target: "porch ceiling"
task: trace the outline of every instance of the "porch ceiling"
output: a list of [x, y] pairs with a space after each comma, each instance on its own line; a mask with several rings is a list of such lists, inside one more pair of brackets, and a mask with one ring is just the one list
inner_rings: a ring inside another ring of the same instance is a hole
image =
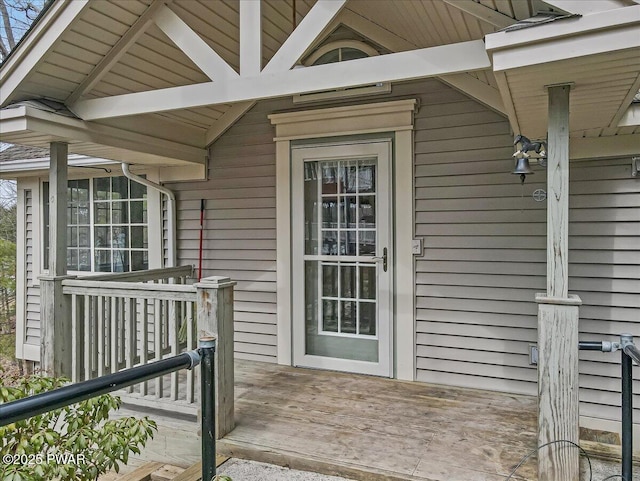
[[616, 136], [639, 141], [640, 127], [625, 120], [632, 101], [640, 88], [640, 5], [603, 12], [588, 13], [581, 17], [565, 19], [534, 27], [516, 31], [505, 31], [486, 36], [487, 49], [492, 57], [493, 68], [513, 130], [532, 138], [544, 138], [547, 133], [547, 86], [571, 83], [570, 114], [570, 136], [575, 137], [587, 137]]
[[[34, 40], [47, 48], [31, 66], [19, 55], [14, 55], [0, 69], [0, 80], [4, 85], [0, 106], [5, 107], [20, 100], [42, 98], [57, 100], [72, 108], [79, 101], [205, 83], [211, 79], [176, 42], [176, 36], [166, 34], [172, 27], [158, 12], [167, 7], [235, 72], [240, 72], [240, 0], [222, 0], [215, 2], [204, 0], [106, 0], [98, 2], [58, 2], [42, 23], [51, 30], [58, 26], [59, 36], [44, 40], [45, 32], [33, 31]], [[480, 39], [486, 34], [530, 15], [543, 4], [538, 0], [475, 1], [471, 0], [408, 0], [400, 2], [376, 2], [374, 9], [366, 0], [349, 0], [308, 47], [303, 56], [316, 47], [326, 36], [342, 24], [386, 52], [397, 52]], [[124, 121], [129, 131], [184, 142], [202, 149], [251, 106], [250, 102], [234, 105], [223, 103], [140, 114], [115, 121], [120, 126]], [[319, 0], [262, 0], [261, 5], [261, 65], [266, 66]], [[469, 77], [497, 91], [494, 76], [489, 70], [470, 73]], [[46, 139], [26, 133], [10, 140], [40, 144]], [[82, 153], [105, 153], [103, 148], [86, 146]], [[91, 124], [112, 126], [114, 121], [100, 119]], [[106, 154], [123, 158], [112, 148]]]
[[[255, 95], [238, 95], [261, 83], [248, 81], [263, 68], [260, 81], [300, 90], [311, 85], [307, 91], [356, 86], [314, 81], [322, 76], [345, 80], [363, 73], [353, 82], [403, 80], [439, 74], [444, 81], [497, 110], [508, 113], [515, 128], [532, 136], [544, 130], [546, 115], [539, 115], [546, 107], [543, 85], [563, 76], [565, 67], [582, 80], [576, 83], [576, 105], [586, 105], [574, 115], [575, 131], [588, 135], [608, 135], [636, 132], [636, 126], [603, 129], [603, 118], [619, 119], [624, 113], [619, 108], [625, 101], [638, 57], [633, 50], [608, 62], [607, 78], [583, 71], [585, 65], [561, 63], [549, 68], [493, 69], [464, 55], [461, 42], [480, 41], [488, 35], [540, 11], [562, 8], [563, 0], [419, 0], [386, 1], [348, 0], [262, 0], [259, 16], [250, 20], [260, 24], [260, 35], [241, 35], [240, 0], [105, 0], [97, 2], [56, 2], [22, 45], [0, 68], [0, 108], [24, 99], [45, 98], [60, 101], [77, 114], [91, 130], [116, 127], [134, 133], [204, 150], [259, 99], [291, 94], [287, 89], [259, 89]], [[417, 57], [399, 59], [405, 65], [420, 65], [389, 80], [375, 78], [380, 71], [398, 71], [396, 63], [381, 69], [381, 63], [353, 64], [355, 70], [307, 67], [308, 71], [289, 71], [289, 57], [304, 58], [341, 25], [368, 41], [383, 54], [413, 51]], [[148, 148], [130, 143], [126, 153], [112, 145], [108, 150], [85, 139], [74, 146], [76, 152], [92, 155], [101, 153], [117, 160], [127, 160], [138, 150], [146, 154], [137, 161], [155, 162]], [[5, 141], [42, 145], [47, 137], [28, 132], [6, 136], [6, 130], [0, 130]], [[603, 85], [608, 87], [603, 109], [586, 101]], [[245, 51], [258, 65], [243, 71], [241, 55], [243, 40]], [[429, 52], [425, 49], [459, 45], [460, 49]], [[172, 98], [172, 102], [155, 108], [159, 100]], [[105, 109], [101, 99], [119, 107]], [[624, 3], [632, 0], [610, 0]], [[234, 94], [219, 95], [228, 90]], [[139, 109], [130, 107], [145, 104]]]

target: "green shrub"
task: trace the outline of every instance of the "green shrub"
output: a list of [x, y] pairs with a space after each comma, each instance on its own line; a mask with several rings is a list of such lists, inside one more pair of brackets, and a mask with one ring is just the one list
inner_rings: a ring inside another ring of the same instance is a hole
[[[73, 405], [26, 419], [0, 428], [0, 452], [2, 459], [0, 466], [0, 478], [4, 481], [77, 480], [82, 481], [97, 480], [99, 475], [111, 469], [119, 471], [120, 464], [127, 464], [130, 453], [138, 454], [157, 428], [156, 423], [146, 417], [139, 419], [132, 417], [109, 420], [109, 412], [119, 409], [121, 402], [118, 397], [106, 394]], [[6, 384], [0, 386], [0, 404], [58, 388], [69, 380], [34, 376], [18, 380], [13, 386]]]

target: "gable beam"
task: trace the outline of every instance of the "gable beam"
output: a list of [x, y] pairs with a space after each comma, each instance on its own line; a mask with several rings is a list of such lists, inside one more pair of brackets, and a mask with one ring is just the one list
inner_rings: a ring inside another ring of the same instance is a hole
[[165, 5], [154, 14], [154, 20], [156, 24], [169, 38], [179, 48], [197, 65], [203, 73], [213, 80], [233, 80], [239, 76], [232, 67], [221, 57], [194, 31], [176, 14]]
[[480, 20], [490, 24], [499, 28], [504, 28], [513, 24], [517, 21], [514, 19], [497, 11], [483, 5], [473, 0], [443, 0], [443, 2], [466, 13], [475, 17]]
[[204, 106], [286, 96], [301, 93], [359, 86], [374, 83], [417, 79], [490, 68], [490, 62], [482, 40], [471, 41], [342, 62], [296, 69], [255, 77], [240, 77], [232, 82], [228, 82], [223, 90], [213, 82], [155, 90], [95, 99], [81, 100], [74, 105], [74, 112], [85, 120], [91, 120]]
[[255, 105], [255, 101], [248, 101], [234, 104], [212, 125], [206, 133], [205, 138], [206, 145], [208, 146], [220, 137], [227, 130], [241, 117], [251, 108]]
[[240, 9], [240, 74], [243, 76], [254, 76], [259, 74], [261, 70], [262, 53], [261, 2], [253, 0], [240, 0], [239, 11]]
[[618, 123], [618, 127], [636, 126], [640, 125], [640, 104], [631, 104], [625, 112]]
[[322, 33], [344, 6], [347, 0], [318, 0], [300, 23], [277, 51], [263, 70], [263, 73], [272, 73], [290, 70], [298, 60], [304, 53]]
[[476, 99], [494, 110], [506, 115], [506, 110], [500, 92], [496, 89], [472, 76], [467, 73], [460, 73], [458, 74], [446, 75], [438, 77], [443, 81], [451, 86]]
[[640, 75], [639, 75], [629, 90], [626, 96], [622, 101], [620, 106], [618, 110], [614, 116], [609, 126], [612, 129], [616, 128], [620, 126], [621, 121], [633, 107], [632, 103], [634, 98], [638, 93], [640, 89]]
[[90, 91], [119, 60], [147, 29], [153, 22], [153, 14], [163, 5], [173, 0], [155, 0], [116, 43], [112, 48], [100, 61], [93, 69], [90, 73], [66, 100], [66, 104], [72, 104], [78, 100], [81, 96]]

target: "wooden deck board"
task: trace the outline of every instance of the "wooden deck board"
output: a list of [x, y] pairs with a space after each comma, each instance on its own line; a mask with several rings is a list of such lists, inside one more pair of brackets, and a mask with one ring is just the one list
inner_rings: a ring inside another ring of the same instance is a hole
[[[536, 399], [531, 397], [476, 390], [450, 388], [364, 376], [288, 367], [236, 360], [236, 429], [217, 444], [220, 452], [224, 454], [364, 480], [483, 481], [502, 481], [524, 455], [536, 446]], [[536, 480], [535, 460], [520, 468], [514, 480]]]

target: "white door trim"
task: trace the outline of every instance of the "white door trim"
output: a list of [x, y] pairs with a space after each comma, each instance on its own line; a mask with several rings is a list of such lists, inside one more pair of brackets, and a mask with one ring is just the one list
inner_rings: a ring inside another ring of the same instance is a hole
[[293, 360], [292, 341], [292, 304], [291, 277], [292, 273], [291, 216], [291, 139], [310, 139], [386, 132], [395, 134], [393, 155], [394, 187], [393, 211], [395, 251], [394, 313], [395, 317], [394, 350], [395, 377], [404, 380], [415, 380], [416, 361], [415, 350], [415, 272], [411, 244], [414, 235], [413, 174], [413, 114], [418, 102], [414, 99], [269, 115], [269, 119], [276, 127], [276, 196], [277, 230], [277, 351], [279, 364], [291, 365]]

